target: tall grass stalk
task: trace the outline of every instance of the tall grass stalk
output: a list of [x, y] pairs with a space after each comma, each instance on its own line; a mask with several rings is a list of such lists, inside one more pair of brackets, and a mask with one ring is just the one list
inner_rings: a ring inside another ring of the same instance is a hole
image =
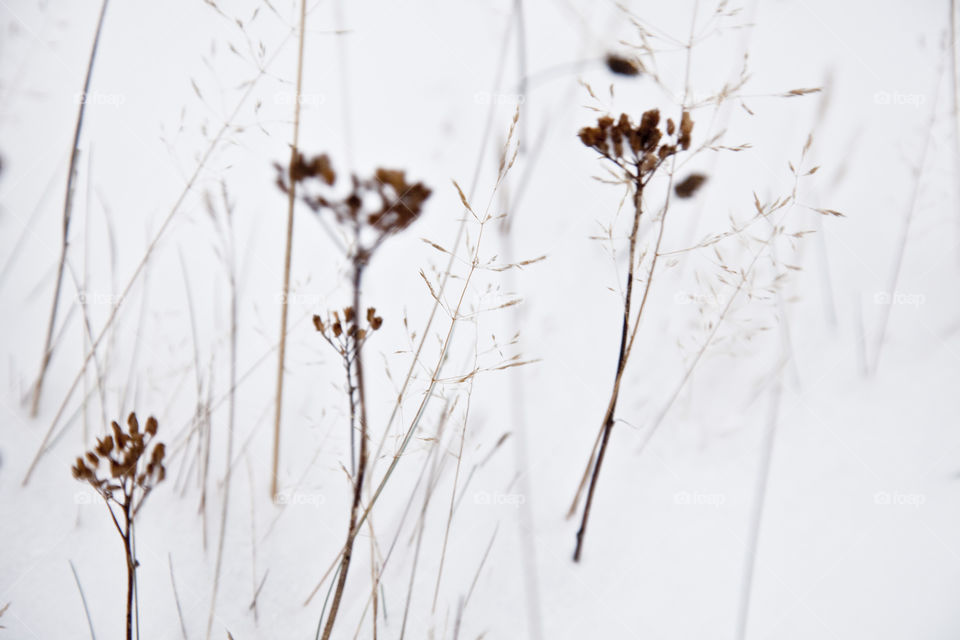
[[53, 352], [53, 338], [67, 257], [76, 171], [76, 163], [80, 154], [79, 144], [93, 70], [107, 7], [109, 0], [103, 0], [100, 11], [86, 71], [83, 91], [79, 104], [68, 168], [62, 220], [62, 239], [53, 300], [50, 313], [39, 374], [35, 383], [31, 406], [31, 417], [37, 417], [44, 380]]
[[[288, 301], [292, 255], [294, 212], [296, 197], [296, 183], [292, 179], [288, 196], [287, 219], [283, 275], [283, 282], [276, 390], [271, 487], [271, 497], [276, 500], [278, 488], [278, 469], [279, 463], [284, 374], [289, 301]], [[294, 165], [298, 152], [305, 35], [306, 15], [306, 0], [301, 0], [299, 24], [296, 89], [294, 104], [294, 116], [290, 162], [290, 167]]]

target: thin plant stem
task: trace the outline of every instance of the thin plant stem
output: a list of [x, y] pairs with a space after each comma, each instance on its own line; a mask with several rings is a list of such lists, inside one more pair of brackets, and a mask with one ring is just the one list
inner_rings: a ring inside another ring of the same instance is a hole
[[[637, 181], [634, 194], [634, 213], [631, 233], [629, 240], [629, 261], [625, 292], [624, 309], [621, 328], [621, 335], [614, 386], [604, 419], [603, 433], [590, 481], [580, 527], [576, 535], [576, 545], [573, 558], [576, 563], [580, 561], [584, 538], [592, 505], [594, 493], [615, 419], [615, 411], [619, 393], [620, 382], [626, 363], [632, 305], [633, 282], [635, 278], [634, 266], [639, 223], [642, 213], [642, 202], [643, 186], [641, 182]], [[652, 264], [650, 276], [647, 281], [647, 292], [652, 279]], [[661, 234], [664, 225], [661, 221]]]
[[[354, 542], [362, 521], [357, 521], [362, 495], [365, 472], [367, 465], [367, 425], [365, 391], [362, 356], [362, 340], [356, 340], [355, 345], [354, 363], [359, 410], [360, 432], [360, 443], [358, 465], [354, 477], [353, 498], [347, 539], [342, 552], [339, 574], [329, 614], [322, 636], [323, 640], [330, 638], [342, 598], [351, 561]], [[357, 232], [358, 252], [354, 259], [353, 272], [353, 306], [358, 318], [362, 317], [361, 296], [362, 275], [368, 255], [359, 248], [359, 228]]]
[[72, 208], [76, 170], [76, 162], [79, 156], [79, 143], [85, 111], [86, 97], [89, 92], [92, 73], [104, 21], [108, 0], [103, 0], [87, 67], [83, 91], [78, 110], [68, 170], [63, 212], [62, 242], [54, 293], [39, 374], [35, 384], [31, 407], [31, 417], [37, 417], [43, 384], [52, 355], [54, 330], [61, 292], [69, 242], [69, 231], [72, 214]]
[[80, 596], [84, 609], [85, 614], [92, 640], [96, 640], [96, 638], [86, 598], [80, 582], [78, 574], [72, 560], [69, 564], [79, 591]]
[[168, 563], [172, 588], [182, 635], [185, 640], [187, 640], [187, 634], [186, 627], [183, 616], [183, 613], [175, 582], [173, 565], [172, 562], [172, 555], [168, 553]]
[[[133, 600], [136, 563], [132, 543], [132, 529], [131, 494], [126, 492], [125, 498], [122, 508], [124, 519], [123, 538], [127, 579], [126, 608], [126, 640], [133, 640]], [[125, 478], [124, 483], [128, 483]]]
[[[276, 499], [278, 488], [278, 475], [284, 375], [288, 313], [288, 301], [292, 255], [294, 212], [296, 193], [296, 181], [291, 179], [288, 195], [287, 224], [286, 232], [281, 316], [280, 339], [278, 353], [278, 364], [276, 394], [271, 485], [271, 498]], [[294, 102], [294, 119], [291, 152], [290, 169], [294, 166], [297, 159], [300, 118], [300, 99], [302, 88], [302, 77], [304, 53], [306, 13], [306, 0], [301, 0], [297, 65], [296, 98]]]
[[771, 463], [775, 442], [778, 419], [782, 393], [782, 371], [787, 359], [783, 359], [778, 365], [775, 375], [769, 416], [763, 438], [760, 463], [757, 473], [757, 481], [752, 509], [740, 599], [740, 607], [738, 612], [736, 640], [745, 640], [751, 603], [760, 530], [762, 523], [769, 481]]
[[212, 594], [206, 636], [208, 640], [211, 635], [221, 574], [227, 524], [232, 473], [236, 399], [236, 382], [238, 335], [238, 311], [235, 251], [232, 228], [230, 205], [225, 192], [226, 224], [224, 242], [230, 288], [230, 361], [229, 380], [230, 392], [228, 410], [226, 468], [224, 482], [224, 493], [221, 511], [220, 533], [218, 545]]

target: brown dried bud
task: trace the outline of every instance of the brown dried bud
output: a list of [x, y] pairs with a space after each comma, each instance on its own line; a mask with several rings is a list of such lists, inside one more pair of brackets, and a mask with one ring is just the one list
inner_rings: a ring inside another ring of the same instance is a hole
[[641, 122], [639, 128], [641, 133], [646, 133], [654, 129], [658, 126], [660, 118], [660, 114], [658, 109], [652, 109], [642, 113]]
[[321, 333], [325, 332], [325, 327], [323, 322], [319, 315], [314, 314], [313, 317], [313, 323], [317, 331], [321, 332]]
[[151, 436], [155, 436], [158, 428], [158, 423], [155, 417], [149, 416], [145, 428], [145, 432]]
[[381, 327], [383, 322], [381, 317], [375, 315], [375, 308], [371, 307], [367, 309], [367, 321], [370, 326], [373, 330], [377, 330]]
[[598, 129], [591, 127], [584, 127], [579, 130], [578, 136], [584, 145], [595, 149], [602, 138], [602, 134]]
[[75, 465], [73, 469], [75, 477], [80, 478], [84, 478], [90, 471], [82, 457], [77, 457]]
[[659, 161], [656, 155], [652, 153], [647, 153], [644, 157], [640, 165], [640, 173], [645, 174], [655, 169]]
[[610, 53], [605, 57], [605, 63], [609, 71], [615, 74], [631, 77], [639, 75], [641, 71], [639, 63], [633, 60], [616, 54]]
[[125, 448], [129, 438], [122, 430], [117, 422], [113, 421], [111, 424], [112, 429], [117, 448], [121, 449]]
[[127, 422], [129, 429], [131, 435], [137, 434], [139, 430], [139, 425], [135, 413], [130, 413]]
[[695, 173], [688, 176], [674, 187], [675, 194], [680, 198], [691, 198], [702, 186], [707, 180], [707, 176], [699, 173]]
[[661, 161], [672, 155], [676, 153], [676, 146], [672, 145], [662, 145], [658, 151], [658, 155]]
[[662, 135], [658, 127], [660, 116], [658, 109], [653, 109], [645, 112], [642, 116], [640, 125], [638, 129], [638, 133], [640, 137], [640, 146], [643, 151], [653, 151], [656, 147]]
[[107, 456], [112, 451], [113, 447], [113, 440], [112, 436], [107, 435], [104, 439], [98, 439], [96, 445], [94, 449], [99, 455], [103, 456]]
[[680, 126], [680, 134], [678, 141], [682, 149], [686, 150], [689, 149], [691, 142], [691, 134], [694, 124], [690, 117], [689, 112], [684, 111], [682, 114]]

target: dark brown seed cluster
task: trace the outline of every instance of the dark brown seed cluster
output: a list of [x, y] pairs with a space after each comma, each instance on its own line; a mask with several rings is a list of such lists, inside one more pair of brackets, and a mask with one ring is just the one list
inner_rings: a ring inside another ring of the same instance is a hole
[[707, 176], [700, 173], [693, 173], [675, 185], [674, 190], [675, 194], [680, 198], [692, 198], [707, 180]]
[[348, 356], [355, 352], [357, 345], [363, 342], [369, 334], [379, 329], [383, 323], [383, 319], [377, 315], [374, 306], [366, 309], [366, 326], [360, 326], [356, 312], [352, 306], [348, 306], [341, 312], [335, 311], [325, 321], [318, 315], [313, 315], [313, 322], [317, 331], [344, 356]]
[[431, 190], [421, 182], [409, 182], [403, 170], [378, 168], [371, 178], [361, 179], [354, 175], [350, 180], [350, 190], [345, 197], [336, 197], [327, 193], [311, 192], [307, 190], [316, 187], [334, 187], [338, 178], [327, 155], [322, 154], [309, 159], [300, 154], [288, 171], [276, 163], [278, 188], [288, 194], [292, 182], [304, 187], [302, 199], [315, 213], [324, 210], [332, 211], [338, 223], [354, 228], [365, 227], [375, 232], [374, 245], [388, 235], [405, 229], [420, 216], [425, 201], [431, 196]]
[[[677, 153], [678, 149], [686, 150], [690, 148], [693, 123], [688, 112], [682, 112], [679, 128], [671, 118], [666, 121], [666, 133], [660, 128], [661, 117], [658, 109], [652, 109], [643, 113], [639, 124], [635, 125], [627, 114], [623, 114], [616, 120], [609, 116], [603, 116], [598, 119], [596, 126], [581, 128], [579, 138], [585, 145], [598, 151], [602, 156], [628, 171], [633, 179], [643, 181], [653, 173], [664, 160]], [[675, 138], [661, 143], [664, 137]]]
[[[141, 432], [135, 413], [130, 413], [125, 432], [115, 420], [111, 425], [112, 434], [97, 440], [96, 447], [77, 458], [72, 470], [74, 478], [89, 483], [106, 499], [122, 503], [131, 499], [136, 488], [148, 491], [164, 480], [166, 471], [164, 466], [165, 446], [160, 441], [150, 446], [156, 436], [158, 424], [154, 417], [149, 417]], [[116, 492], [122, 492], [123, 498], [117, 497]]]

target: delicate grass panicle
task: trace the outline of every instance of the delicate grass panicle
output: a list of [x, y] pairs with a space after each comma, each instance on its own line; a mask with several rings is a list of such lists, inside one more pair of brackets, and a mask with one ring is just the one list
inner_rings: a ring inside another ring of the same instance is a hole
[[[337, 175], [328, 156], [322, 153], [309, 159], [299, 153], [288, 170], [276, 164], [278, 188], [290, 194], [296, 184], [300, 189], [302, 201], [319, 215], [331, 215], [351, 241], [345, 251], [352, 268], [351, 280], [353, 304], [343, 309], [343, 319], [336, 310], [326, 321], [314, 315], [314, 327], [340, 354], [344, 362], [347, 379], [347, 391], [350, 405], [351, 471], [353, 482], [353, 496], [347, 536], [340, 561], [336, 586], [322, 637], [326, 640], [331, 635], [341, 601], [352, 556], [353, 546], [360, 524], [358, 517], [368, 460], [368, 431], [362, 348], [368, 335], [380, 327], [383, 320], [372, 307], [366, 310], [366, 327], [360, 327], [356, 311], [364, 308], [361, 303], [362, 276], [373, 254], [388, 237], [409, 227], [421, 214], [424, 203], [431, 196], [431, 190], [420, 182], [410, 183], [402, 170], [378, 168], [370, 178], [350, 177], [349, 191], [342, 197], [331, 194], [330, 190], [337, 185]], [[354, 433], [357, 422], [360, 430], [359, 454], [354, 465]]]
[[123, 541], [125, 554], [127, 578], [126, 613], [126, 638], [130, 640], [133, 636], [133, 602], [135, 586], [135, 573], [139, 563], [136, 558], [133, 541], [135, 519], [151, 491], [166, 478], [166, 470], [164, 465], [165, 447], [163, 443], [155, 441], [158, 425], [157, 420], [152, 416], [147, 419], [142, 431], [135, 413], [130, 413], [125, 432], [115, 420], [111, 425], [112, 434], [97, 440], [95, 447], [77, 459], [72, 471], [74, 477], [91, 485], [104, 500], [116, 529]]

